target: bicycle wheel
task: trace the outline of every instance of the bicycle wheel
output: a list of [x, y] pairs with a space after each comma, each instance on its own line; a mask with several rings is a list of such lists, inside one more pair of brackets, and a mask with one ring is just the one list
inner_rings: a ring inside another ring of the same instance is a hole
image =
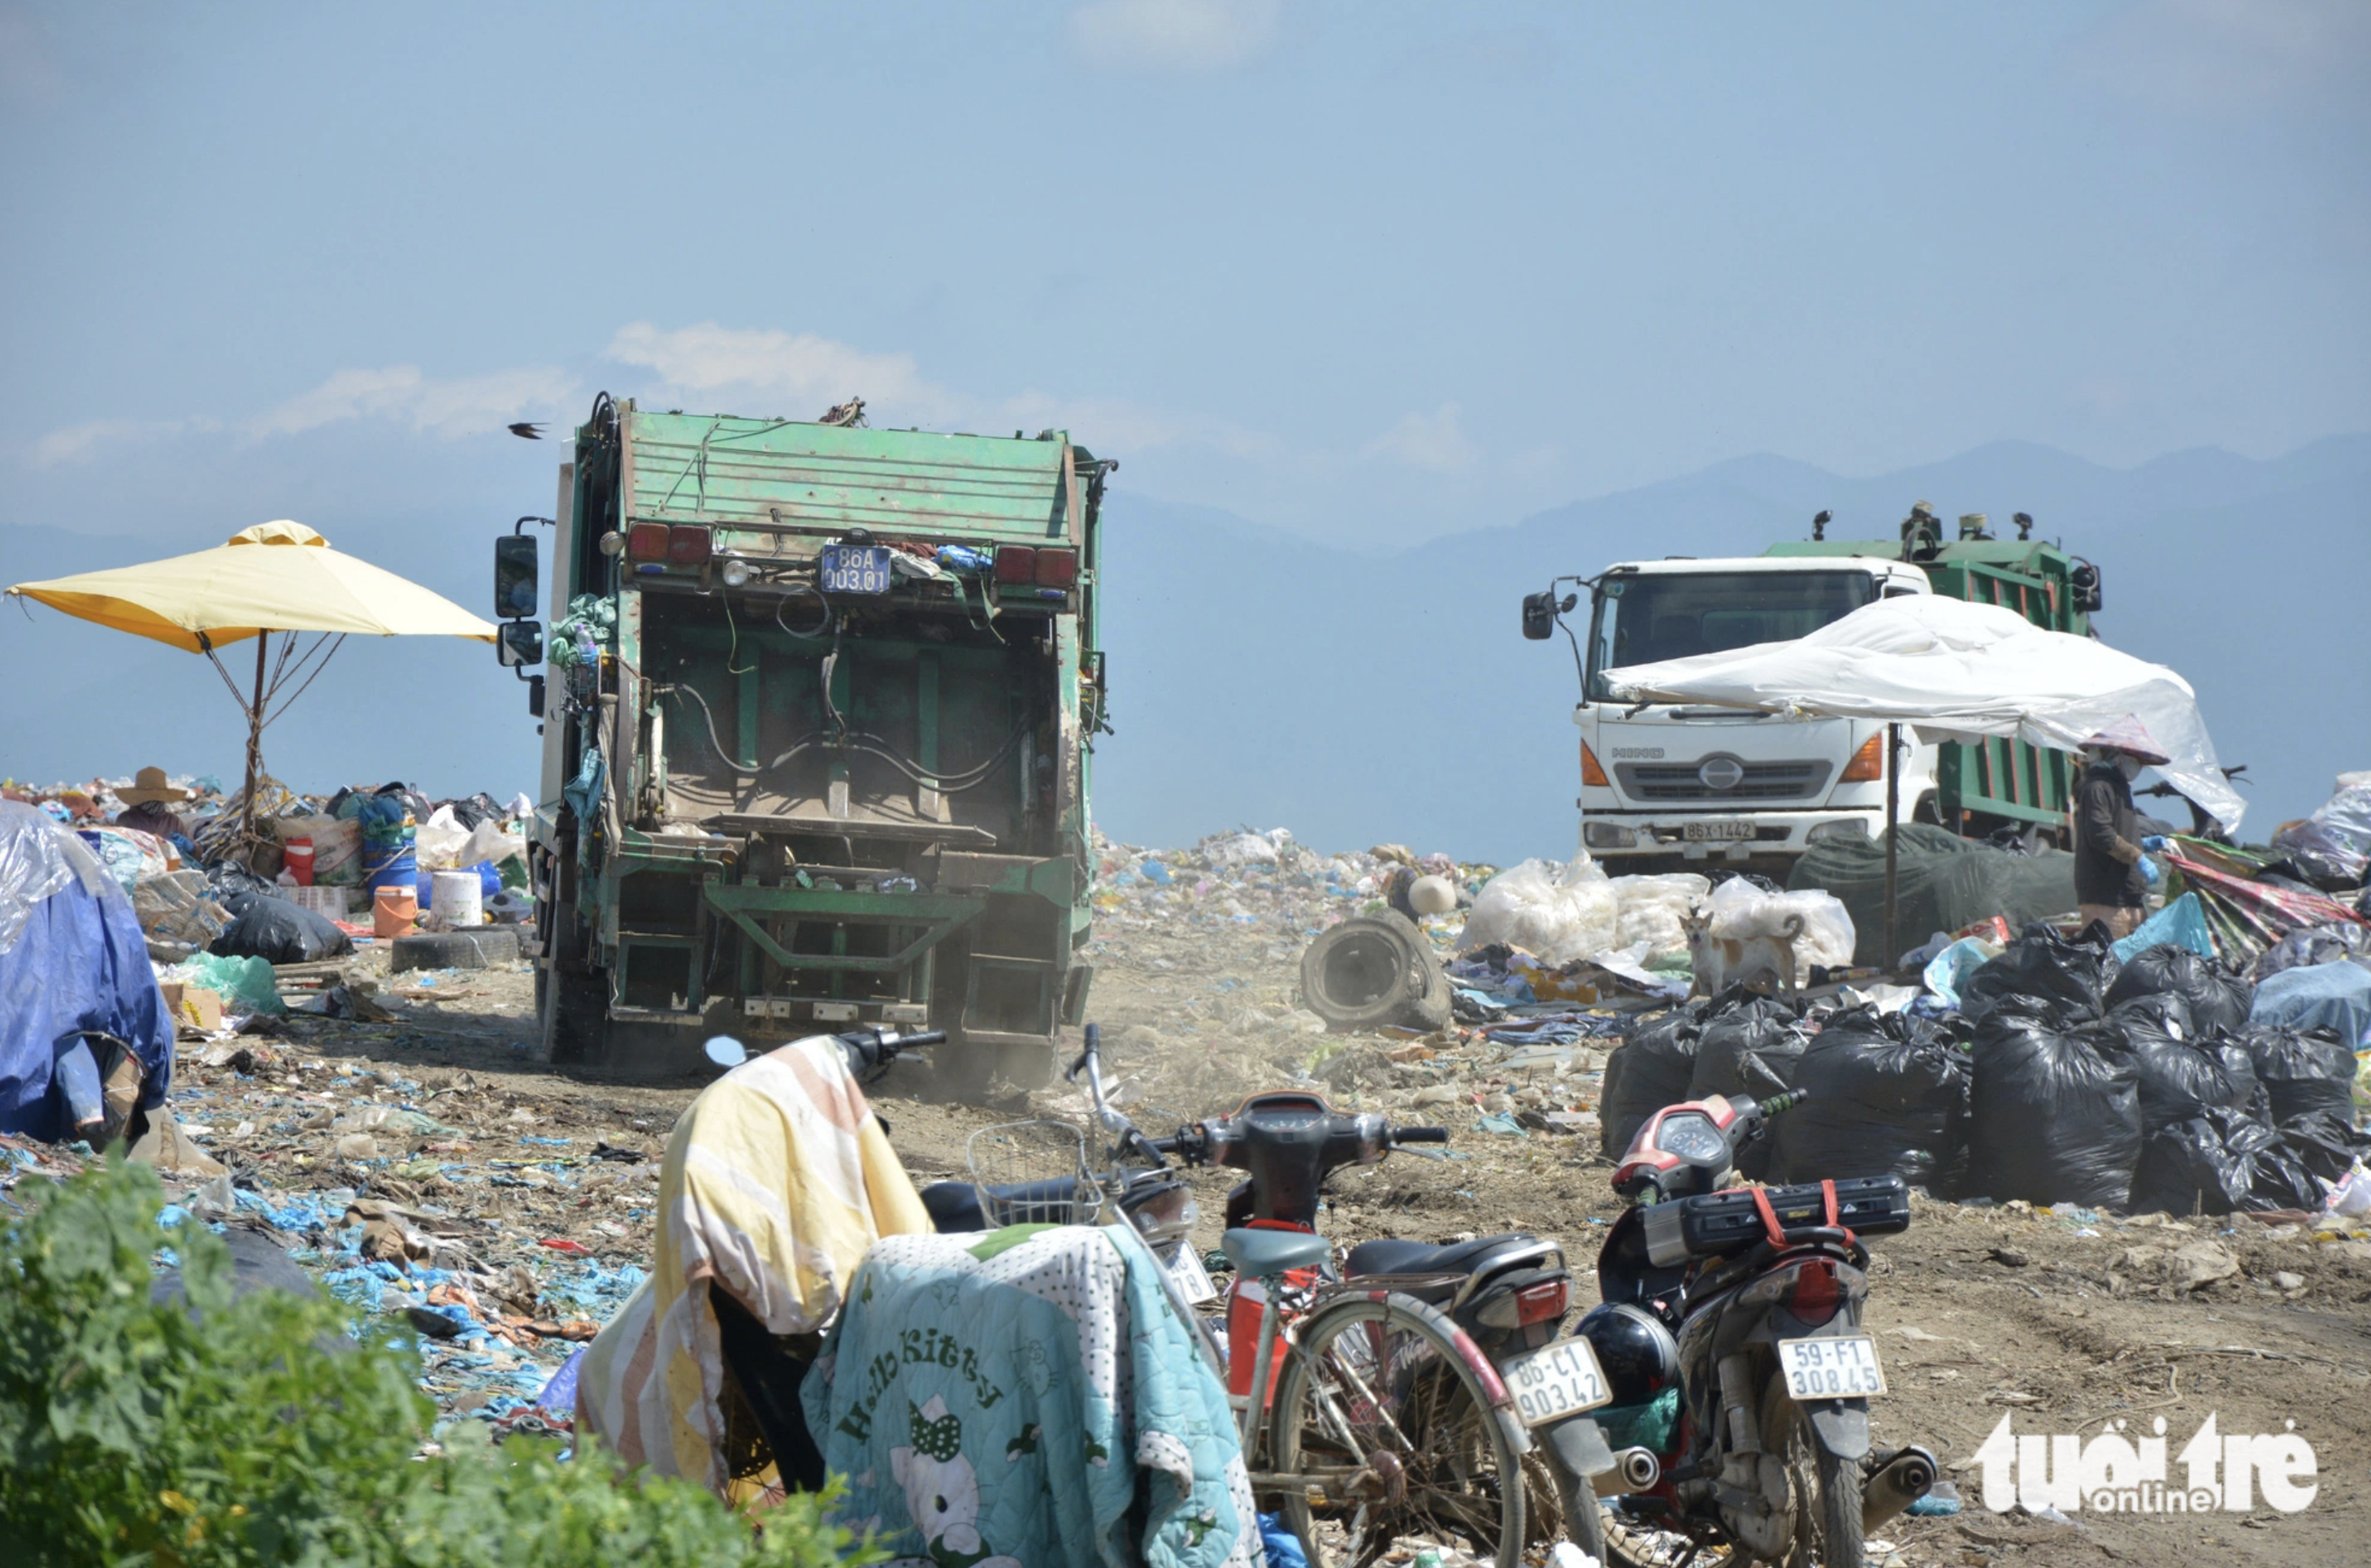
[[1281, 1511], [1315, 1568], [1367, 1568], [1396, 1542], [1427, 1536], [1443, 1544], [1456, 1543], [1499, 1568], [1516, 1568], [1522, 1559], [1526, 1502], [1512, 1414], [1493, 1407], [1481, 1379], [1459, 1351], [1457, 1330], [1438, 1311], [1406, 1296], [1361, 1297], [1324, 1304], [1301, 1324], [1277, 1382], [1270, 1420], [1276, 1471], [1308, 1481], [1284, 1490]]

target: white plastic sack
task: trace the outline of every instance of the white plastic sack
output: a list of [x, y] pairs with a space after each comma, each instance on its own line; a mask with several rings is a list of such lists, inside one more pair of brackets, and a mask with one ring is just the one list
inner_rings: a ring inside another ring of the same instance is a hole
[[1810, 890], [1767, 894], [1742, 878], [1733, 878], [1713, 890], [1706, 905], [1710, 917], [1708, 934], [1717, 940], [1748, 940], [1782, 935], [1788, 917], [1800, 917], [1803, 928], [1793, 944], [1799, 974], [1812, 964], [1842, 969], [1851, 965], [1856, 939], [1855, 925], [1844, 904], [1831, 893]]
[[1590, 957], [1619, 946], [1620, 917], [1617, 895], [1602, 870], [1584, 852], [1565, 867], [1532, 859], [1498, 875], [1484, 885], [1454, 945], [1461, 952], [1499, 941], [1524, 950], [1555, 965]]
[[524, 859], [526, 843], [523, 837], [506, 832], [499, 820], [489, 819], [482, 822], [470, 833], [455, 863], [455, 869], [468, 869], [484, 862], [499, 866], [505, 860], [515, 857]]
[[1710, 887], [1708, 878], [1694, 873], [1614, 877], [1609, 882], [1617, 900], [1619, 946], [1637, 950], [1643, 944], [1643, 963], [1685, 951], [1687, 944], [1683, 920], [1705, 898]]
[[422, 871], [449, 870], [475, 863], [459, 858], [470, 839], [470, 831], [461, 825], [449, 805], [437, 807], [428, 821], [416, 826], [414, 846], [418, 869]]
[[1281, 851], [1293, 841], [1289, 830], [1279, 827], [1262, 834], [1244, 832], [1214, 836], [1202, 841], [1200, 847], [1213, 867], [1229, 868], [1255, 863], [1274, 864], [1278, 861]]

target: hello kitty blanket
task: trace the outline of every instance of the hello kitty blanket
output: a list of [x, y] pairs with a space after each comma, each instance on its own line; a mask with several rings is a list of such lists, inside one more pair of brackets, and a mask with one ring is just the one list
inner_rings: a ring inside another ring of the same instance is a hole
[[[890, 1237], [873, 1246], [852, 1283], [845, 1310], [803, 1388], [807, 1417], [829, 1470], [850, 1482], [838, 1519], [861, 1532], [872, 1528], [897, 1568], [1248, 1568], [1261, 1560], [1257, 1525], [1226, 1393], [1159, 1280], [1159, 1262], [1128, 1228], [1018, 1227], [984, 1234]], [[1137, 1531], [1129, 1516], [1142, 1479], [1149, 1503]]]

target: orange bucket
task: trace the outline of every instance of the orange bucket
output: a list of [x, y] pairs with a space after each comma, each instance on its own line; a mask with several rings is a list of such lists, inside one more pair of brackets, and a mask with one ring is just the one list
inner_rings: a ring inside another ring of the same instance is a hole
[[416, 889], [410, 887], [383, 887], [376, 891], [373, 905], [374, 932], [380, 940], [410, 935], [415, 928], [418, 912]]

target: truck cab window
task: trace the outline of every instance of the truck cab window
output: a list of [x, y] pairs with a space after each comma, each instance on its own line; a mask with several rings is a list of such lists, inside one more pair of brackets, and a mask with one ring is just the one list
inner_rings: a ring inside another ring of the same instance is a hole
[[1602, 678], [1606, 670], [1800, 638], [1873, 601], [1878, 582], [1866, 571], [1809, 571], [1700, 572], [1626, 575], [1603, 582], [1595, 596], [1587, 669], [1587, 698], [1592, 701], [1611, 700]]

